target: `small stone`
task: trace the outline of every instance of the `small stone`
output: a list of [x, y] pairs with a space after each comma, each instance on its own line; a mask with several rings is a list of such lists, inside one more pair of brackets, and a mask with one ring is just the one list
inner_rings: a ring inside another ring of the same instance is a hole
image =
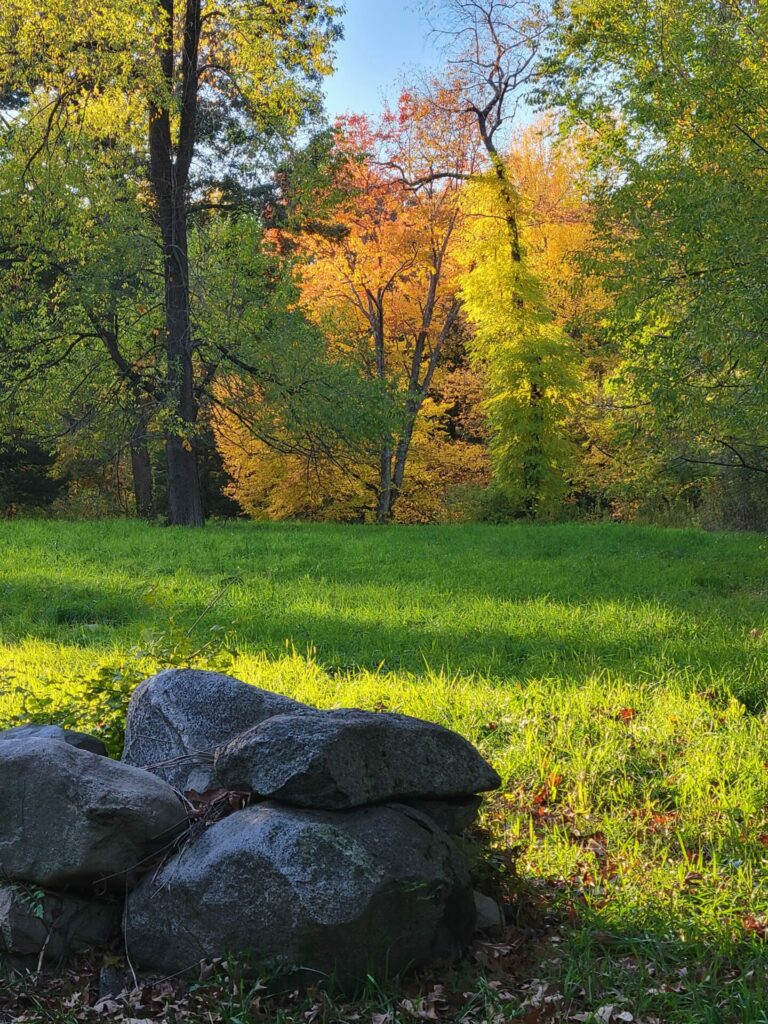
[[123, 967], [110, 965], [102, 967], [99, 976], [99, 1000], [107, 999], [114, 1000], [134, 987], [133, 977], [130, 971]]
[[487, 931], [505, 927], [505, 922], [503, 907], [496, 900], [475, 890], [474, 896], [477, 919], [477, 931]]

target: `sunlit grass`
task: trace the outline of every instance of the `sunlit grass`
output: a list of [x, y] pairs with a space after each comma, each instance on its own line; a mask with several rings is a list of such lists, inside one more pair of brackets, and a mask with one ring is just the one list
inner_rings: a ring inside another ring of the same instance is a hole
[[505, 778], [504, 792], [487, 805], [486, 820], [496, 850], [514, 852], [522, 879], [553, 913], [538, 973], [562, 999], [559, 1019], [611, 1005], [638, 1018], [678, 1022], [766, 1022], [768, 875], [768, 628], [768, 573], [762, 537], [605, 526], [405, 528], [391, 529], [244, 525], [212, 527], [198, 534], [132, 525], [19, 522], [0, 525], [3, 564], [0, 580], [0, 719], [14, 721], [31, 695], [49, 695], [62, 710], [71, 707], [78, 680], [98, 666], [115, 666], [163, 632], [190, 630], [193, 643], [230, 646], [235, 675], [321, 706], [354, 705], [403, 711], [455, 727], [480, 745]]

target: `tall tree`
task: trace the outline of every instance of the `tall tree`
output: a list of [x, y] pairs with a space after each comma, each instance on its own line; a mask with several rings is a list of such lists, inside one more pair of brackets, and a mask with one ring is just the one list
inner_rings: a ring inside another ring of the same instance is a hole
[[[333, 210], [337, 229], [304, 233], [302, 243], [307, 260], [302, 272], [302, 291], [306, 305], [318, 322], [337, 336], [337, 344], [355, 351], [369, 375], [388, 388], [396, 411], [394, 428], [380, 447], [378, 481], [368, 484], [375, 496], [375, 517], [382, 524], [390, 521], [402, 490], [414, 433], [451, 334], [456, 326], [460, 310], [454, 254], [462, 212], [460, 200], [461, 181], [474, 172], [476, 153], [472, 138], [447, 118], [435, 116], [435, 109], [418, 97], [404, 93], [396, 109], [387, 111], [378, 125], [361, 116], [349, 119], [343, 126], [339, 144], [341, 158], [334, 188], [345, 197]], [[448, 171], [435, 175], [437, 166]]]
[[165, 402], [157, 355], [162, 334], [161, 295], [157, 292], [158, 248], [139, 205], [140, 169], [129, 147], [98, 147], [78, 158], [70, 146], [61, 145], [29, 165], [28, 138], [13, 132], [6, 137], [0, 169], [0, 285], [6, 298], [0, 306], [0, 386], [4, 433], [12, 436], [19, 428], [52, 446], [66, 436], [92, 434], [112, 441], [102, 447], [109, 460], [124, 446], [131, 449], [136, 510], [145, 518], [154, 515], [152, 476], [147, 440], [150, 421]]
[[581, 389], [579, 363], [584, 353], [568, 329], [576, 329], [591, 296], [578, 296], [570, 286], [576, 272], [572, 260], [589, 239], [590, 215], [579, 188], [578, 163], [572, 150], [555, 146], [545, 120], [528, 128], [514, 139], [504, 162], [504, 175], [517, 195], [515, 223], [521, 259], [511, 267], [506, 199], [495, 173], [468, 184], [463, 201], [472, 214], [463, 235], [462, 257], [466, 268], [461, 283], [466, 318], [473, 329], [471, 351], [486, 380], [486, 408], [491, 433], [490, 446], [496, 477], [511, 513], [546, 516], [557, 510], [568, 492], [578, 453], [574, 438], [574, 412]]
[[[504, 224], [506, 254], [502, 256], [492, 241], [485, 267], [477, 266], [465, 283], [464, 297], [487, 363], [491, 424], [500, 482], [520, 479], [522, 486], [513, 488], [524, 512], [535, 517], [543, 508], [554, 477], [555, 451], [564, 449], [562, 437], [553, 450], [552, 423], [562, 418], [562, 409], [552, 418], [551, 398], [569, 381], [567, 350], [541, 279], [537, 277], [525, 245], [523, 227], [525, 203], [506, 152], [514, 119], [530, 98], [531, 90], [541, 71], [543, 47], [550, 21], [549, 3], [536, 0], [436, 0], [432, 7], [437, 33], [445, 43], [453, 80], [447, 108], [443, 99], [436, 104], [459, 119], [472, 119], [490, 166], [485, 186], [476, 189], [481, 215]], [[523, 430], [519, 414], [523, 402], [528, 407]], [[486, 302], [487, 287], [502, 304]]]
[[27, 97], [27, 104], [13, 127], [14, 133], [30, 132], [27, 166], [81, 132], [108, 145], [113, 138], [128, 139], [145, 154], [150, 201], [162, 248], [165, 367], [162, 380], [170, 523], [201, 526], [204, 520], [197, 457], [200, 367], [193, 305], [191, 299], [188, 234], [193, 171], [200, 138], [199, 104], [202, 96], [217, 95], [240, 109], [244, 117], [263, 125], [279, 120], [295, 126], [318, 101], [318, 76], [329, 69], [328, 55], [337, 33], [333, 19], [338, 9], [325, 0], [221, 0], [114, 0], [95, 6], [82, 0], [50, 0], [43, 8], [32, 0], [11, 0], [0, 10], [0, 89]]
[[557, 4], [558, 21], [548, 79], [548, 94], [560, 104], [588, 142], [594, 177], [594, 199], [601, 252], [597, 267], [617, 297], [612, 324], [625, 358], [616, 380], [621, 400], [644, 437], [656, 434], [657, 461], [683, 461], [745, 474], [768, 474], [768, 356], [765, 295], [768, 141], [768, 73], [765, 56], [768, 39], [768, 9], [753, 0], [563, 0]]
[[[0, 305], [0, 434], [38, 437], [57, 447], [67, 467], [120, 466], [110, 477], [123, 486], [129, 454], [136, 512], [150, 518], [156, 506], [152, 485], [153, 452], [165, 429], [162, 247], [155, 228], [144, 217], [135, 197], [142, 184], [129, 174], [130, 153], [110, 149], [109, 159], [84, 166], [59, 149], [31, 166], [19, 188], [19, 168], [9, 156], [0, 165], [0, 290], [12, 298]], [[199, 341], [197, 349], [200, 454], [211, 467], [211, 424], [223, 410], [261, 442], [308, 460], [331, 456], [340, 445], [357, 452], [364, 435], [379, 433], [378, 398], [362, 380], [358, 370], [329, 354], [324, 336], [299, 312], [289, 264], [266, 245], [260, 217], [241, 211], [234, 215], [209, 212], [196, 217], [190, 236], [191, 292]], [[158, 488], [164, 498], [165, 479], [161, 471]]]

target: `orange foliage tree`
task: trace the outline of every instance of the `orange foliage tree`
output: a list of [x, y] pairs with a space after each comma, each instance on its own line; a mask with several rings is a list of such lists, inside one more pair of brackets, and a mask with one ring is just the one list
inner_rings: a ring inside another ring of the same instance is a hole
[[375, 477], [364, 484], [374, 496], [376, 521], [389, 522], [401, 498], [415, 439], [421, 449], [431, 439], [433, 448], [441, 431], [440, 403], [435, 401], [442, 358], [458, 322], [461, 305], [458, 293], [458, 269], [454, 255], [463, 213], [460, 199], [461, 181], [475, 171], [476, 156], [472, 134], [456, 119], [436, 118], [433, 106], [405, 92], [394, 110], [387, 110], [377, 124], [364, 117], [351, 117], [341, 124], [339, 151], [342, 156], [336, 186], [344, 198], [336, 210], [337, 233], [317, 232], [303, 237], [302, 298], [308, 312], [334, 339], [335, 344], [354, 353], [368, 372], [387, 387], [396, 412], [394, 429], [381, 445]]
[[235, 496], [249, 514], [282, 517], [294, 515], [322, 518], [430, 521], [447, 514], [442, 498], [451, 487], [487, 481], [486, 453], [478, 435], [462, 428], [460, 382], [475, 383], [470, 370], [456, 374], [462, 362], [458, 263], [454, 257], [465, 212], [460, 201], [462, 181], [477, 171], [471, 123], [436, 117], [433, 106], [407, 93], [376, 122], [353, 115], [338, 125], [329, 191], [331, 214], [296, 233], [276, 232], [277, 243], [290, 248], [299, 268], [297, 276], [302, 310], [322, 331], [338, 357], [355, 362], [367, 377], [379, 383], [391, 408], [390, 429], [368, 463], [358, 458], [316, 460], [311, 466], [299, 456], [271, 451], [234, 421], [219, 426], [220, 445], [230, 472], [236, 476]]

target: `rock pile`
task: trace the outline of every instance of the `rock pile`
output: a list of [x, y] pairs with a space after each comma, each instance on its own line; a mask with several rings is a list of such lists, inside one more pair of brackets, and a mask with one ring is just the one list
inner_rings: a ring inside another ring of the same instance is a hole
[[95, 739], [53, 727], [21, 727], [0, 736], [0, 957], [57, 961], [84, 948], [103, 946], [120, 935], [134, 966], [166, 974], [191, 970], [201, 961], [230, 956], [306, 968], [350, 981], [382, 969], [394, 973], [439, 958], [455, 957], [467, 946], [475, 926], [475, 902], [467, 868], [449, 832], [460, 832], [475, 820], [481, 793], [499, 786], [499, 778], [467, 740], [439, 726], [401, 715], [348, 710], [322, 711], [215, 673], [171, 670], [143, 682], [131, 697], [123, 762], [109, 760]]

